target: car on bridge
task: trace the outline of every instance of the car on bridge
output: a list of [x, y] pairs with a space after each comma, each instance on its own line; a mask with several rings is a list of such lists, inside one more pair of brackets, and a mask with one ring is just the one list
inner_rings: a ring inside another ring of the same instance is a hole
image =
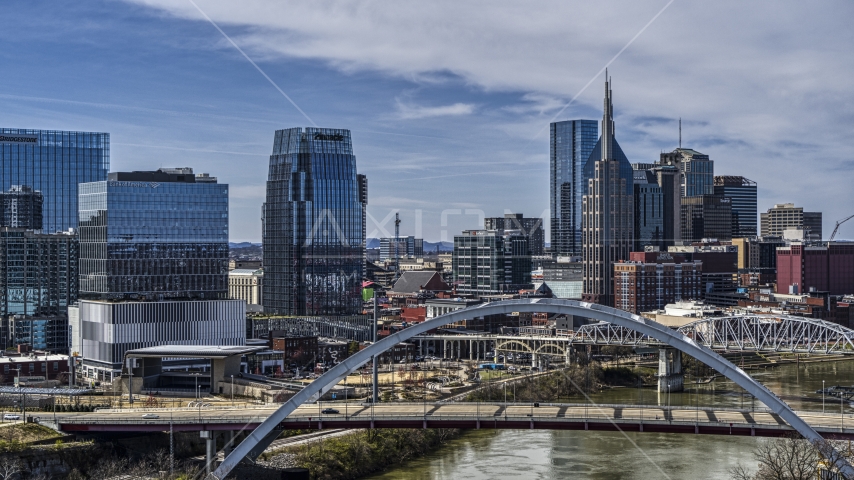
[[332, 408], [326, 408], [321, 411], [322, 414], [338, 414], [340, 413], [339, 410]]
[[142, 417], [144, 419], [158, 419], [160, 418], [159, 415], [151, 413], [145, 413], [147, 414], [143, 414]]
[[20, 415], [16, 414], [11, 414], [7, 413], [3, 415], [3, 420], [20, 420]]

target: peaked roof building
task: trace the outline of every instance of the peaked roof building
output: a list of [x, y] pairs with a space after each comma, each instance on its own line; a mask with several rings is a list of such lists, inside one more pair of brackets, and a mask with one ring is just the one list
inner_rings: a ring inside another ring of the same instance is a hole
[[[634, 237], [633, 174], [631, 165], [615, 139], [611, 83], [606, 71], [604, 110], [602, 124], [602, 134], [585, 168], [592, 175], [588, 180], [588, 192], [583, 199], [583, 290], [582, 299], [590, 302], [614, 306], [613, 265], [621, 260], [628, 260], [633, 245]], [[594, 158], [598, 152], [599, 158]]]

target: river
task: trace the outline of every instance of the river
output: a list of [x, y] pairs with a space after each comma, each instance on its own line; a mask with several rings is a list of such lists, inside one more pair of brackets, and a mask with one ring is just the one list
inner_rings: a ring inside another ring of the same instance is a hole
[[[527, 430], [468, 431], [431, 454], [395, 467], [368, 478], [375, 480], [410, 479], [416, 480], [453, 479], [487, 480], [508, 478], [601, 480], [658, 479], [728, 479], [728, 469], [740, 463], [755, 469], [752, 451], [761, 438], [674, 434]], [[749, 372], [797, 410], [822, 411], [822, 396], [814, 392], [824, 385], [854, 385], [854, 360], [833, 362], [792, 364]], [[726, 379], [719, 378], [712, 383], [705, 385], [688, 385], [685, 392], [659, 395], [652, 389], [616, 388], [591, 396], [592, 401], [598, 403], [628, 403], [652, 405], [696, 405], [750, 408], [752, 400], [749, 395], [741, 395], [741, 389]], [[854, 408], [834, 398], [827, 398], [824, 409], [828, 412], [844, 411], [847, 420], [854, 412]], [[583, 404], [583, 397], [572, 397], [566, 400]], [[756, 407], [764, 406], [756, 401]]]

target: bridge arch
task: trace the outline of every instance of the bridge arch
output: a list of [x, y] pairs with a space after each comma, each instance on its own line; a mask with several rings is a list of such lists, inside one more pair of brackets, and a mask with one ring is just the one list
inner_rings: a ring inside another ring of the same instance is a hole
[[500, 350], [511, 351], [506, 347], [512, 344], [515, 345], [519, 345], [524, 353], [535, 353], [533, 348], [521, 341], [517, 340], [507, 340], [503, 341], [496, 341], [495, 350]]
[[[481, 304], [433, 318], [393, 334], [358, 352], [344, 360], [296, 394], [272, 414], [237, 446], [211, 475], [210, 479], [223, 479], [244, 457], [257, 458], [278, 435], [275, 427], [299, 406], [313, 398], [319, 398], [350, 373], [369, 361], [372, 356], [381, 354], [398, 343], [435, 328], [459, 321], [483, 316], [516, 312], [534, 313], [539, 312], [573, 315], [595, 319], [631, 329], [691, 355], [717, 371], [753, 395], [788, 423], [805, 438], [811, 441], [822, 440], [821, 435], [795, 413], [791, 408], [768, 389], [736, 366], [711, 350], [683, 334], [646, 318], [609, 307], [571, 300], [549, 299], [517, 299]], [[826, 458], [839, 458], [837, 465], [847, 477], [854, 477], [854, 468], [841, 456], [827, 452]]]
[[[544, 343], [538, 346], [534, 351], [534, 353], [545, 355], [561, 355], [566, 356], [568, 353], [569, 344], [562, 345], [555, 342], [553, 343]], [[556, 350], [560, 353], [555, 353]]]

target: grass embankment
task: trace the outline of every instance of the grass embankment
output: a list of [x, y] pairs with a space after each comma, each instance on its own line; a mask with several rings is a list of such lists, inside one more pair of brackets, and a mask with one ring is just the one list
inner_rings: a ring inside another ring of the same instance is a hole
[[296, 465], [310, 470], [311, 478], [318, 480], [348, 480], [358, 478], [423, 455], [458, 435], [460, 431], [456, 429], [385, 429], [359, 431], [348, 435], [332, 438], [295, 447], [285, 448], [283, 452], [295, 455], [294, 460]]
[[11, 452], [23, 450], [31, 443], [39, 441], [58, 439], [63, 436], [52, 429], [36, 424], [30, 423], [19, 423], [0, 427], [0, 452]]

